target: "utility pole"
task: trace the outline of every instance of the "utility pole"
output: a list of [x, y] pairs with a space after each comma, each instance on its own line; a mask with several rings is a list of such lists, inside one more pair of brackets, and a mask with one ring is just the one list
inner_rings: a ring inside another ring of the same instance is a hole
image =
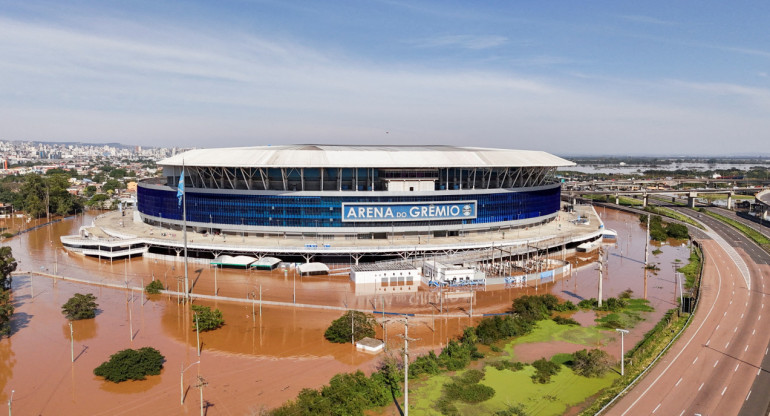
[[647, 228], [646, 232], [645, 249], [645, 267], [649, 266], [648, 259], [649, 251], [650, 229], [650, 220], [651, 214], [647, 214]]
[[598, 307], [601, 308], [602, 306], [602, 301], [603, 293], [602, 295], [603, 273], [603, 268], [604, 264], [603, 259], [603, 251], [600, 247], [599, 252], [599, 260], [598, 258], [599, 267], [598, 272], [599, 270], [598, 293]]
[[351, 318], [351, 344], [355, 345], [354, 332], [354, 314], [353, 310], [349, 310], [349, 311]]
[[71, 340], [71, 362], [74, 363], [74, 334], [73, 330], [72, 321], [69, 321], [69, 325]]
[[202, 376], [198, 375], [197, 377], [198, 379], [198, 383], [195, 387], [199, 388], [200, 396], [200, 416], [204, 416], [204, 412], [203, 391], [203, 387], [204, 387], [209, 384], [208, 383]]
[[630, 332], [628, 330], [616, 328], [616, 331], [620, 333], [621, 335], [621, 376], [624, 376], [624, 335]]
[[408, 335], [408, 315], [404, 322], [404, 335], [400, 335], [404, 340], [404, 410], [404, 416], [408, 416], [409, 412], [408, 397], [408, 374], [409, 366], [408, 343], [411, 341], [416, 341], [419, 339], [409, 338]]

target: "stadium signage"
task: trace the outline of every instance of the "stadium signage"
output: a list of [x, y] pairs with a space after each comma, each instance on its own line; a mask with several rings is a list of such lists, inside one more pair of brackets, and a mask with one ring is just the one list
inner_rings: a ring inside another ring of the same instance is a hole
[[456, 201], [401, 203], [342, 203], [342, 221], [346, 222], [411, 221], [449, 220], [460, 219], [474, 219], [477, 215], [477, 201]]

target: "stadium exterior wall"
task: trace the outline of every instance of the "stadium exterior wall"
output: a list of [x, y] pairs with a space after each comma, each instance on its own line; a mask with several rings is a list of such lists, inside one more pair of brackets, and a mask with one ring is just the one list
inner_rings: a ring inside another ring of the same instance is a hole
[[[556, 183], [535, 187], [502, 189], [411, 192], [301, 192], [204, 189], [188, 188], [186, 194], [187, 226], [228, 231], [265, 232], [295, 232], [341, 234], [425, 231], [465, 231], [522, 226], [553, 218], [560, 208], [561, 184]], [[396, 205], [421, 206], [441, 203], [456, 204], [467, 209], [465, 215], [425, 220], [385, 220], [381, 217], [362, 221], [343, 220], [343, 207], [373, 204], [387, 207]], [[143, 222], [179, 225], [182, 221], [182, 208], [178, 202], [176, 188], [149, 182], [140, 182], [137, 190], [138, 210]]]

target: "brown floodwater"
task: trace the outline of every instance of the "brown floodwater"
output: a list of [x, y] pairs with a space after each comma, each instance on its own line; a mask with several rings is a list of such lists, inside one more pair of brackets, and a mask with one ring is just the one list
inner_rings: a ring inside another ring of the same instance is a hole
[[[7, 401], [13, 388], [13, 408], [20, 414], [120, 414], [138, 411], [142, 414], [186, 413], [199, 408], [199, 390], [190, 386], [184, 406], [179, 404], [179, 366], [198, 362], [195, 334], [188, 306], [178, 304], [176, 297], [164, 295], [151, 296], [125, 291], [46, 278], [14, 277], [14, 297], [16, 305], [12, 337], [0, 340], [0, 400]], [[323, 337], [324, 329], [342, 312], [289, 307], [262, 306], [222, 301], [195, 301], [221, 309], [227, 324], [218, 330], [201, 334], [202, 361], [185, 372], [185, 389], [194, 382], [197, 371], [210, 383], [204, 389], [204, 403], [209, 403], [208, 414], [243, 414], [263, 406], [272, 407], [296, 396], [301, 388], [321, 386], [336, 372], [358, 370], [373, 371], [381, 358], [357, 351], [349, 345], [330, 344]], [[298, 303], [323, 304], [381, 311], [383, 301], [388, 312], [420, 312], [424, 317], [409, 319], [409, 336], [419, 339], [409, 345], [413, 354], [439, 348], [473, 322], [467, 317], [439, 315], [437, 291], [422, 287], [416, 292], [383, 295], [358, 294], [347, 276], [295, 277], [291, 271], [255, 272], [229, 269], [218, 270], [202, 264], [189, 263], [194, 292], [229, 297], [257, 296], [261, 285], [263, 300], [291, 302], [295, 288]], [[88, 214], [39, 228], [4, 242], [12, 247], [21, 271], [39, 271], [93, 281], [142, 286], [154, 278], [162, 280], [169, 289], [176, 290], [183, 269], [181, 263], [147, 258], [113, 261], [69, 255], [62, 249], [58, 236], [77, 233], [78, 226], [89, 225], [94, 215]], [[605, 247], [608, 268], [603, 281], [604, 296], [615, 296], [630, 287], [639, 298], [644, 295], [644, 231], [636, 216], [609, 210], [600, 213], [607, 227], [619, 231], [618, 243]], [[512, 288], [490, 286], [475, 291], [474, 314], [507, 311], [513, 299], [523, 294], [552, 293], [575, 302], [597, 295], [596, 253], [566, 258], [577, 267], [568, 278], [536, 287]], [[121, 348], [149, 346], [160, 349], [167, 361], [162, 374], [140, 382], [108, 383], [92, 375], [93, 368]], [[626, 339], [627, 349], [674, 303], [673, 261], [687, 262], [688, 247], [665, 244], [661, 254], [649, 256], [662, 270], [647, 277], [647, 297], [656, 310], [650, 320], [639, 325]], [[70, 326], [60, 313], [60, 306], [75, 292], [96, 294], [101, 309], [96, 319], [73, 322], [76, 363], [70, 364]], [[386, 321], [388, 347], [394, 353], [401, 353], [403, 325], [397, 317], [377, 315], [378, 322]], [[471, 305], [466, 298], [444, 302], [444, 308], [454, 315], [468, 312]], [[618, 354], [614, 335], [608, 334], [604, 344], [610, 353]], [[15, 219], [0, 224], [8, 228], [36, 225]], [[384, 338], [383, 326], [377, 327], [377, 338]], [[591, 322], [593, 315], [580, 316], [580, 321]]]

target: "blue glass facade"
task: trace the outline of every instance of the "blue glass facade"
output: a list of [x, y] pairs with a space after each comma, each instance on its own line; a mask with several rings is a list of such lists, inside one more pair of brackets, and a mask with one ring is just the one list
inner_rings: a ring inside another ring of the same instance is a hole
[[[368, 196], [363, 192], [348, 196], [333, 195], [327, 196], [303, 196], [279, 195], [218, 193], [200, 193], [188, 188], [186, 195], [187, 207], [187, 221], [217, 225], [232, 225], [282, 227], [307, 227], [311, 230], [320, 227], [392, 227], [392, 222], [376, 222], [354, 223], [341, 221], [341, 206], [343, 202], [399, 203], [437, 201], [477, 201], [477, 218], [462, 220], [398, 222], [394, 226], [434, 226], [460, 224], [479, 224], [521, 220], [556, 213], [560, 206], [560, 184], [555, 184], [544, 189], [494, 193], [422, 195], [410, 196]], [[159, 189], [139, 184], [137, 191], [138, 210], [148, 216], [172, 220], [182, 220], [182, 208], [178, 204], [176, 189], [169, 187]]]

